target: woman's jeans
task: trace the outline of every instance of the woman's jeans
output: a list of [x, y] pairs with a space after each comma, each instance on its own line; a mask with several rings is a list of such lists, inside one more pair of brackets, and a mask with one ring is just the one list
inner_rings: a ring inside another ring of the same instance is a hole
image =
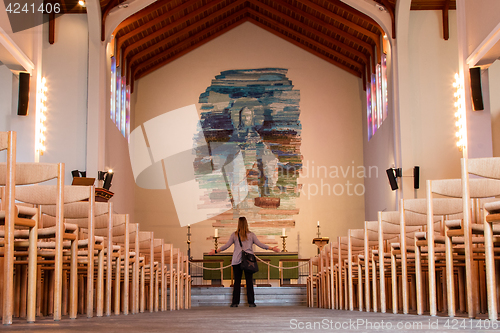
[[[232, 304], [239, 304], [240, 302], [241, 280], [243, 272], [239, 264], [232, 266], [233, 270], [234, 280], [233, 291]], [[246, 287], [248, 304], [254, 304], [255, 300], [253, 286], [253, 273], [249, 273], [245, 272], [246, 282]]]

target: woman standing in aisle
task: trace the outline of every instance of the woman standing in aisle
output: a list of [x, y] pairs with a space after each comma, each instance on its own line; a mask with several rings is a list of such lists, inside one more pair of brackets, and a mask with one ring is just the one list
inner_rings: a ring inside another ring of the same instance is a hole
[[[231, 264], [233, 268], [234, 280], [233, 293], [231, 307], [238, 307], [240, 300], [240, 296], [241, 280], [243, 271], [240, 266], [242, 258], [242, 250], [248, 253], [253, 253], [253, 244], [255, 244], [261, 248], [266, 250], [270, 249], [276, 252], [281, 252], [277, 246], [272, 248], [260, 242], [255, 234], [249, 231], [247, 220], [245, 217], [239, 217], [238, 222], [237, 230], [233, 233], [231, 235], [228, 242], [216, 251], [212, 249], [208, 254], [211, 255], [225, 250], [234, 244], [234, 249]], [[256, 307], [253, 287], [253, 273], [245, 271], [247, 296], [249, 307]]]

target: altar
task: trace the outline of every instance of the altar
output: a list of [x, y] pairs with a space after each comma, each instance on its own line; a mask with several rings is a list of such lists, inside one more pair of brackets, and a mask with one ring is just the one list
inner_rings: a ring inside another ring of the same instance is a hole
[[[293, 260], [298, 259], [298, 252], [281, 252], [277, 253], [271, 252], [256, 252], [255, 255], [259, 258], [274, 266], [279, 267], [281, 262], [282, 267], [290, 267], [297, 266], [298, 262]], [[219, 268], [220, 266], [220, 260], [222, 260], [222, 268], [231, 264], [232, 253], [220, 253], [212, 255], [204, 254], [202, 259], [205, 261], [212, 260], [219, 261], [219, 262], [204, 262], [202, 266], [209, 268]], [[254, 274], [254, 279], [257, 280], [268, 280], [266, 279], [276, 280], [280, 279], [279, 269], [272, 267], [258, 260], [259, 271]], [[205, 280], [220, 281], [221, 275], [220, 270], [203, 270], [203, 279]], [[299, 268], [294, 268], [292, 269], [283, 269], [283, 280], [289, 281], [290, 280], [299, 278]], [[223, 270], [223, 280], [231, 280], [231, 267], [228, 267]]]

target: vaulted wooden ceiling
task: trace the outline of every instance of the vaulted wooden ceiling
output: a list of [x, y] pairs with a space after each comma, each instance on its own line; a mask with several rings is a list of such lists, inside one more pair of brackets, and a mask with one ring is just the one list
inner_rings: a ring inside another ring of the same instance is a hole
[[[338, 0], [159, 0], [124, 20], [114, 31], [114, 54], [122, 76], [126, 76], [128, 84], [133, 87], [134, 81], [154, 71], [245, 22], [250, 22], [283, 39], [335, 65], [360, 78], [366, 83], [366, 78], [375, 71], [375, 64], [380, 63], [384, 33], [381, 28], [373, 19]], [[456, 0], [412, 0], [411, 10], [441, 10], [443, 14], [443, 38], [447, 39], [448, 11], [456, 8]], [[112, 8], [121, 5], [125, 0], [101, 0], [103, 29], [106, 17]], [[386, 10], [391, 16], [394, 25], [394, 17], [396, 0], [374, 0], [380, 5], [379, 10]]]

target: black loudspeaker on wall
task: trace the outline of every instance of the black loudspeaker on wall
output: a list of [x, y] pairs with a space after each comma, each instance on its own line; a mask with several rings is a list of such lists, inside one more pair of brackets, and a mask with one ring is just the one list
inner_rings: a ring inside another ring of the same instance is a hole
[[414, 185], [414, 189], [419, 189], [419, 166], [415, 166], [413, 169]]
[[484, 110], [483, 100], [482, 96], [481, 77], [481, 68], [479, 67], [473, 67], [469, 69], [470, 73], [471, 92], [474, 111]]
[[398, 187], [398, 186], [396, 178], [397, 176], [396, 174], [397, 172], [395, 168], [391, 168], [386, 170], [387, 175], [391, 188], [393, 191], [399, 188]]
[[30, 73], [20, 72], [19, 75], [19, 86], [18, 109], [18, 115], [23, 116], [27, 116], [28, 114], [29, 97], [30, 83]]

